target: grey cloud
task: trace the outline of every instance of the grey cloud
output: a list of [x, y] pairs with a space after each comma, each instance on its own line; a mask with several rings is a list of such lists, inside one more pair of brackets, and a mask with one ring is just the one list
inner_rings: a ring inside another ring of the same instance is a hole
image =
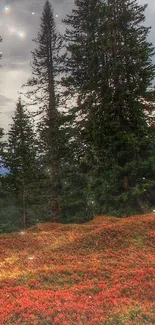
[[1, 95], [0, 93], [0, 104], [1, 110], [4, 106], [8, 106], [7, 105], [14, 102], [15, 101], [11, 98], [4, 96], [6, 95]]
[[[9, 60], [14, 58], [18, 58], [19, 54], [23, 57], [24, 60], [31, 60], [31, 52], [34, 48], [35, 44], [31, 40], [36, 37], [40, 26], [40, 19], [42, 12], [43, 6], [45, 2], [44, 0], [35, 0], [31, 1], [23, 0], [22, 1], [16, 0], [11, 0], [7, 3], [12, 7], [12, 12], [8, 15], [1, 15], [1, 23], [0, 34], [3, 37], [3, 41], [1, 45], [1, 49], [3, 54], [4, 65]], [[68, 0], [61, 1], [56, 0], [52, 3], [54, 10], [55, 14], [58, 14], [58, 18], [56, 18], [57, 28], [63, 33], [63, 27], [61, 19], [65, 17], [71, 6], [72, 9], [72, 1]], [[25, 31], [26, 35], [25, 39], [20, 39], [15, 35], [8, 32], [9, 27], [14, 27], [14, 25], [17, 29]], [[33, 11], [36, 15], [31, 15]]]
[[29, 61], [20, 61], [20, 55], [18, 59], [16, 57], [16, 59], [14, 62], [8, 63], [9, 64], [5, 67], [8, 69], [12, 71], [20, 69], [20, 70], [25, 69], [27, 69], [27, 67], [29, 63]]
[[[11, 120], [9, 121], [12, 121], [12, 117], [13, 117], [15, 111], [13, 109], [9, 109], [11, 110], [5, 112], [5, 116]], [[14, 107], [16, 106], [15, 104]]]

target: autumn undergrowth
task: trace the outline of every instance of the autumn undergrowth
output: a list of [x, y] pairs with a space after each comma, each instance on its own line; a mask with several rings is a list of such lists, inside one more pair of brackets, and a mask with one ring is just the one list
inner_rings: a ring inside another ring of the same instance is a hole
[[97, 216], [94, 220], [82, 225], [64, 225], [52, 223], [46, 223], [34, 226], [23, 232], [0, 235], [0, 325], [102, 325], [155, 325], [155, 256], [154, 252], [155, 244], [155, 213], [147, 215], [139, 215], [123, 219], [112, 217]]

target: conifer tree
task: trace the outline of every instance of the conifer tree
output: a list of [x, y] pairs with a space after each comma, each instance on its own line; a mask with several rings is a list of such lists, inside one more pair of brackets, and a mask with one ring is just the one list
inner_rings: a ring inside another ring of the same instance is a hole
[[35, 190], [37, 190], [37, 184], [35, 184], [37, 171], [35, 140], [32, 124], [28, 113], [21, 102], [21, 99], [19, 99], [13, 119], [13, 123], [10, 128], [8, 135], [8, 144], [6, 161], [6, 165], [9, 169], [10, 173], [9, 180], [11, 192], [12, 192], [18, 201], [21, 212], [22, 220], [20, 221], [20, 225], [26, 227], [29, 221], [28, 218], [28, 210], [33, 201], [34, 187], [35, 185]]
[[[82, 136], [83, 131], [87, 128], [86, 126], [88, 119], [89, 110], [88, 105], [90, 106], [93, 99], [95, 102], [95, 94], [94, 90], [97, 86], [96, 79], [97, 66], [99, 68], [97, 61], [97, 52], [95, 51], [97, 39], [98, 31], [100, 28], [100, 20], [99, 16], [100, 8], [100, 1], [84, 1], [79, 0], [75, 1], [76, 7], [72, 12], [72, 15], [68, 15], [63, 21], [67, 26], [71, 26], [71, 29], [67, 28], [64, 38], [66, 42], [66, 47], [68, 55], [66, 55], [64, 63], [64, 74], [67, 74], [62, 79], [62, 85], [68, 88], [64, 95], [68, 98], [66, 99], [75, 97], [77, 100], [77, 106], [74, 106], [73, 109], [69, 109], [69, 113], [72, 117], [72, 140], [71, 138], [72, 146], [72, 157], [70, 166], [73, 166], [66, 173], [66, 185], [70, 198], [70, 202], [66, 202], [68, 207], [68, 211], [72, 210], [72, 216], [74, 215], [75, 219], [79, 220], [78, 213], [84, 221], [90, 217], [90, 208], [88, 200], [86, 198], [86, 185], [87, 181], [86, 174], [89, 168], [87, 159], [88, 143], [85, 137]], [[79, 119], [79, 124], [77, 121], [77, 116]], [[85, 102], [85, 108], [83, 105]]]
[[57, 32], [54, 20], [54, 15], [52, 7], [49, 1], [47, 0], [44, 6], [41, 18], [41, 25], [37, 37], [34, 41], [37, 45], [36, 49], [32, 53], [33, 60], [32, 63], [32, 78], [30, 78], [25, 86], [30, 87], [27, 95], [32, 103], [39, 109], [40, 118], [38, 126], [40, 147], [41, 154], [45, 172], [48, 174], [47, 194], [49, 198], [49, 212], [53, 220], [59, 220], [60, 211], [59, 202], [59, 192], [60, 186], [59, 182], [60, 178], [59, 174], [60, 172], [59, 149], [59, 137], [60, 115], [58, 111], [58, 101], [57, 78], [59, 74], [59, 60], [58, 53], [61, 48], [61, 38], [58, 32]]
[[7, 142], [3, 140], [4, 133], [2, 128], [0, 128], [0, 233], [14, 231], [16, 231], [20, 228], [16, 227], [18, 223], [17, 218], [17, 214], [18, 214], [17, 210], [14, 205], [14, 199], [10, 190], [10, 183], [8, 173], [8, 168], [7, 170], [5, 165], [7, 158], [7, 150], [6, 152], [7, 146]]
[[82, 143], [79, 143], [79, 140], [77, 136], [77, 131], [72, 122], [73, 120], [71, 119], [64, 131], [64, 137], [65, 141], [61, 151], [62, 155], [61, 162], [62, 166], [61, 171], [61, 185], [62, 183], [61, 191], [60, 200], [62, 221], [66, 223], [73, 223], [71, 222], [79, 223], [84, 222], [90, 219], [91, 215], [90, 216], [90, 211], [88, 203], [86, 199], [85, 190], [86, 184], [86, 169], [85, 164], [81, 162], [80, 147], [83, 152]]
[[[4, 197], [4, 191], [2, 185], [2, 176], [0, 171], [0, 211], [2, 208]], [[1, 169], [3, 150], [3, 139], [2, 141], [3, 135], [3, 130], [4, 129], [0, 128], [0, 167]], [[2, 232], [1, 227], [2, 229], [1, 221], [0, 219], [0, 232]]]
[[77, 123], [81, 141], [84, 145], [84, 158], [88, 166], [87, 191], [88, 199], [95, 204], [96, 213], [129, 213], [135, 209], [145, 210], [145, 205], [141, 201], [147, 201], [147, 194], [154, 185], [154, 158], [152, 148], [152, 130], [147, 123], [146, 106], [142, 98], [147, 98], [147, 89], [153, 80], [155, 68], [152, 63], [152, 57], [154, 53], [153, 46], [146, 40], [150, 29], [143, 26], [145, 18], [144, 12], [146, 7], [138, 5], [137, 0], [120, 0], [114, 1], [110, 0], [106, 2], [87, 0], [75, 0], [76, 7], [64, 22], [72, 28], [66, 30], [67, 49], [69, 53], [66, 65], [67, 76], [62, 83], [72, 92], [77, 92], [78, 96], [77, 109], [77, 114], [81, 117], [81, 121]]
[[[106, 7], [100, 0], [92, 1], [94, 0], [76, 0], [75, 3], [76, 8], [72, 10], [72, 14], [67, 16], [63, 21], [66, 25], [72, 28], [67, 28], [64, 36], [66, 43], [66, 47], [68, 54], [66, 57], [65, 66], [64, 70], [67, 74], [66, 78], [62, 79], [64, 87], [66, 85], [68, 89], [72, 92], [80, 95], [79, 97], [79, 101], [86, 98], [87, 94], [91, 94], [99, 86], [96, 79], [97, 75], [101, 73], [101, 68], [103, 65], [103, 48], [101, 48], [101, 41], [103, 47], [105, 43], [103, 43], [105, 31], [102, 20], [104, 18]], [[102, 58], [99, 57], [102, 55]]]
[[4, 132], [2, 128], [0, 128], [0, 157], [2, 155], [4, 144], [3, 138], [4, 134]]

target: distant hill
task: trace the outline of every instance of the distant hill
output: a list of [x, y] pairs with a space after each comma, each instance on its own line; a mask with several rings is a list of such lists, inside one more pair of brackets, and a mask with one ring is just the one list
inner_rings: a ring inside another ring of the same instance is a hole
[[70, 224], [44, 223], [30, 228], [24, 231], [0, 235], [0, 264], [1, 268], [0, 299], [0, 310], [1, 320], [0, 325], [100, 325], [151, 325], [155, 324], [155, 220], [155, 213], [145, 215], [139, 215], [126, 218], [122, 218], [99, 216], [93, 220], [82, 225]]

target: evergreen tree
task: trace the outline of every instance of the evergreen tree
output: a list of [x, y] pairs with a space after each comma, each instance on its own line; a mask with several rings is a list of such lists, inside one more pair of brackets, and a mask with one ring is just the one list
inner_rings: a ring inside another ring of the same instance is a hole
[[59, 204], [60, 176], [59, 141], [60, 114], [58, 111], [58, 95], [57, 78], [59, 75], [59, 59], [58, 54], [61, 48], [61, 38], [56, 29], [52, 7], [49, 1], [46, 1], [43, 10], [40, 28], [37, 38], [34, 40], [38, 47], [32, 52], [33, 61], [32, 62], [32, 73], [33, 77], [29, 79], [26, 85], [30, 87], [30, 91], [27, 92], [27, 96], [30, 98], [31, 102], [39, 108], [40, 120], [38, 126], [40, 147], [40, 151], [45, 172], [48, 176], [48, 182], [46, 186], [49, 199], [49, 212], [52, 217], [52, 220], [59, 220], [60, 210]]
[[95, 102], [95, 94], [94, 90], [97, 86], [96, 81], [97, 54], [95, 50], [98, 32], [100, 28], [100, 21], [99, 17], [100, 7], [100, 1], [79, 1], [75, 1], [76, 7], [73, 11], [73, 15], [67, 15], [67, 19], [62, 20], [64, 23], [71, 27], [71, 29], [67, 29], [64, 38], [66, 42], [66, 47], [68, 55], [66, 55], [64, 63], [64, 72], [66, 75], [62, 79], [62, 85], [68, 89], [64, 93], [66, 99], [75, 97], [77, 101], [77, 106], [73, 105], [73, 109], [68, 108], [72, 125], [70, 125], [71, 137], [69, 141], [70, 143], [69, 147], [71, 147], [68, 168], [65, 172], [66, 179], [65, 182], [66, 186], [65, 197], [68, 196], [64, 209], [68, 215], [72, 215], [75, 221], [84, 221], [90, 218], [90, 203], [87, 198], [86, 189], [87, 179], [86, 175], [89, 168], [86, 154], [89, 146], [87, 140], [82, 135], [84, 129], [85, 131], [88, 118], [88, 109], [83, 107], [83, 103], [91, 103], [93, 99]]
[[75, 0], [76, 7], [64, 22], [72, 28], [66, 30], [67, 49], [69, 53], [66, 66], [67, 77], [63, 79], [63, 83], [70, 91], [78, 94], [77, 114], [81, 119], [77, 124], [79, 135], [84, 148], [82, 159], [87, 162], [87, 196], [89, 201], [93, 202], [96, 213], [120, 213], [125, 214], [137, 209], [145, 210], [145, 204], [141, 202], [146, 201], [147, 194], [154, 185], [154, 157], [152, 147], [152, 135], [153, 129], [148, 126], [146, 112], [146, 105], [142, 99], [147, 98], [147, 89], [153, 80], [155, 68], [151, 60], [154, 53], [153, 46], [146, 40], [150, 29], [142, 25], [145, 19], [144, 13], [146, 6], [137, 5], [137, 1], [121, 0], [104, 2], [88, 0]]
[[62, 146], [61, 153], [61, 185], [62, 183], [60, 199], [61, 210], [62, 222], [69, 223], [73, 222], [78, 223], [84, 222], [90, 219], [90, 210], [87, 202], [85, 193], [86, 181], [86, 171], [85, 164], [81, 162], [80, 147], [83, 152], [82, 145], [79, 141], [77, 131], [74, 126], [73, 119], [67, 116], [67, 121], [64, 125], [64, 130], [60, 131], [64, 133], [64, 142]]
[[[4, 145], [3, 138], [4, 133], [2, 128], [0, 128], [0, 213], [3, 205], [4, 199], [4, 190], [2, 184], [2, 177], [3, 179], [1, 171], [2, 166], [3, 150]], [[2, 232], [1, 227], [2, 229], [2, 221], [0, 217], [0, 232]]]
[[[102, 4], [100, 0], [92, 1], [94, 0], [76, 0], [75, 3], [76, 8], [72, 10], [72, 14], [67, 16], [63, 21], [66, 25], [72, 28], [67, 28], [64, 36], [66, 43], [66, 47], [68, 54], [65, 61], [65, 68], [64, 70], [67, 74], [66, 78], [62, 78], [62, 84], [68, 88], [72, 94], [79, 94], [78, 102], [81, 103], [82, 99], [86, 100], [87, 95], [93, 94], [94, 97], [95, 93], [94, 90], [97, 90], [98, 86], [99, 86], [96, 77], [103, 72], [101, 69], [103, 66], [103, 61], [104, 55], [103, 50], [104, 42], [103, 44], [104, 36], [106, 32], [102, 20], [104, 17], [106, 10], [106, 6]], [[102, 73], [102, 79], [104, 76]]]
[[8, 179], [10, 190], [16, 199], [19, 205], [21, 213], [22, 219], [20, 222], [20, 225], [26, 227], [28, 224], [29, 209], [33, 201], [34, 187], [37, 192], [37, 184], [35, 184], [37, 172], [36, 154], [35, 141], [33, 129], [31, 120], [28, 113], [21, 102], [21, 99], [19, 99], [13, 119], [13, 124], [12, 124], [8, 134], [8, 144], [6, 161], [6, 165], [10, 171], [10, 175]]
[[3, 135], [4, 137], [4, 132], [2, 128], [0, 128], [0, 158], [2, 155], [4, 146]]

